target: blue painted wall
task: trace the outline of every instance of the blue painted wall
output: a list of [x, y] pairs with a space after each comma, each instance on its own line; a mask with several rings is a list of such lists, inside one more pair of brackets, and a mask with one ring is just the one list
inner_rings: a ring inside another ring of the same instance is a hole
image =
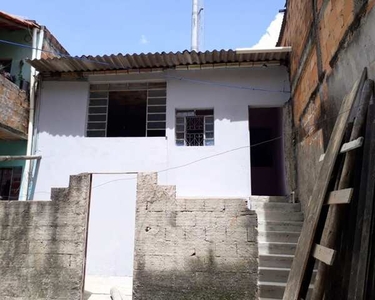
[[[17, 80], [17, 84], [19, 83], [18, 78], [19, 73], [20, 75], [20, 61], [27, 58], [31, 58], [32, 54], [32, 49], [1, 43], [0, 46], [0, 59], [12, 59], [11, 70], [12, 75], [16, 76]], [[22, 30], [11, 31], [9, 30], [0, 30], [0, 39], [13, 42], [27, 45], [32, 46], [32, 31]], [[30, 77], [31, 69], [29, 64], [24, 63], [22, 70], [22, 75], [25, 80], [30, 81]]]
[[[27, 142], [25, 141], [0, 141], [0, 154], [1, 156], [6, 155], [25, 155], [26, 153]], [[21, 166], [24, 167], [25, 161], [8, 161], [6, 162], [0, 162], [0, 168], [7, 167]]]

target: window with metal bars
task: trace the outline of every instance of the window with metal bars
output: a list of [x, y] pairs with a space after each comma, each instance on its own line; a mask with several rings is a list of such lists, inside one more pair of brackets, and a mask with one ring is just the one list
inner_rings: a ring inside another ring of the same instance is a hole
[[175, 130], [176, 134], [176, 146], [214, 146], [214, 109], [197, 109], [195, 110], [176, 110], [176, 126]]
[[22, 172], [22, 167], [11, 167], [9, 168], [0, 168], [0, 200], [18, 200], [21, 182]]
[[153, 83], [145, 82], [143, 83], [105, 84], [91, 85], [88, 113], [86, 137], [163, 137], [166, 133], [166, 82], [159, 82]]

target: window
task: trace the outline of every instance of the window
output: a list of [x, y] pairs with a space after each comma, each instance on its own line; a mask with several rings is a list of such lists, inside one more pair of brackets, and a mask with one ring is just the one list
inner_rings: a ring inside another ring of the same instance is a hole
[[214, 113], [213, 109], [202, 109], [200, 110], [180, 110], [176, 111], [176, 146], [210, 146], [214, 145]]
[[14, 167], [12, 168], [0, 168], [0, 200], [18, 200], [21, 181], [22, 173], [22, 167]]
[[0, 72], [3, 72], [10, 73], [11, 71], [12, 60], [10, 59], [0, 59]]
[[90, 93], [86, 137], [150, 137], [165, 136], [166, 128], [166, 82], [162, 83], [137, 83], [117, 84], [91, 85], [90, 89]]

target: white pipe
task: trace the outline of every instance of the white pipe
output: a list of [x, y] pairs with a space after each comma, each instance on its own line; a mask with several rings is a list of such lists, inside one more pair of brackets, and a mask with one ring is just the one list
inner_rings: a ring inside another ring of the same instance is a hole
[[[44, 38], [44, 32], [45, 27], [43, 26], [42, 25], [39, 31], [38, 46], [37, 45], [36, 57], [37, 59], [41, 59], [42, 50], [43, 46]], [[38, 74], [37, 70], [36, 72], [35, 70], [36, 75]]]
[[239, 54], [243, 54], [260, 53], [270, 53], [279, 52], [277, 53], [286, 52], [290, 52], [292, 51], [292, 47], [276, 47], [272, 48], [266, 49], [246, 48], [239, 48], [235, 49], [236, 53]]
[[191, 50], [194, 51], [199, 51], [198, 30], [199, 32], [199, 18], [198, 20], [199, 9], [198, 0], [193, 0], [192, 15], [192, 26], [191, 45]]
[[[26, 156], [32, 156], [32, 150], [34, 127], [35, 101], [36, 87], [36, 80], [37, 72], [34, 67], [31, 67], [30, 82], [29, 121], [28, 126], [28, 138], [27, 143]], [[33, 28], [32, 47], [32, 55], [31, 59], [36, 59], [41, 57], [41, 50], [43, 45], [44, 33], [44, 27], [39, 28], [41, 29]], [[20, 192], [19, 200], [28, 200], [29, 183], [31, 176], [31, 160], [26, 160], [23, 172], [22, 181]]]

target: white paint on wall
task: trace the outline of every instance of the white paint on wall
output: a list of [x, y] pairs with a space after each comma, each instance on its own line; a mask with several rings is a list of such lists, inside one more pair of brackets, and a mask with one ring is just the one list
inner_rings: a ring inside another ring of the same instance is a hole
[[132, 273], [133, 267], [133, 252], [134, 230], [128, 230], [128, 228], [133, 228], [135, 223], [135, 211], [136, 185], [136, 175], [93, 175], [90, 209], [90, 214], [86, 273], [88, 275], [113, 276], [120, 277], [127, 276]]
[[[159, 173], [159, 183], [176, 185], [178, 197], [247, 197], [251, 195], [248, 113], [248, 106], [282, 106], [289, 98], [288, 94], [264, 92], [224, 87], [205, 83], [195, 83], [167, 77], [167, 126], [166, 137], [142, 138], [84, 138], [87, 112], [89, 82], [44, 82], [41, 93], [36, 153], [43, 155], [34, 198], [40, 200], [49, 199], [51, 187], [68, 186], [69, 175], [85, 172], [138, 172], [168, 170]], [[240, 86], [250, 86], [275, 90], [279, 90], [288, 85], [286, 67], [270, 67], [265, 68], [222, 69], [199, 71], [168, 71], [167, 75]], [[122, 176], [114, 175], [111, 182], [98, 188], [93, 195], [96, 203], [96, 217], [92, 216], [92, 222], [103, 223], [99, 211], [108, 217], [113, 210], [119, 210], [117, 217], [124, 211], [124, 205], [130, 209], [124, 212], [123, 218], [119, 224], [109, 219], [108, 226], [118, 227], [113, 230], [134, 232], [134, 215], [135, 199], [134, 188], [122, 181], [115, 181]], [[174, 124], [176, 109], [195, 109], [197, 108], [213, 108], [215, 119], [215, 145], [204, 147], [176, 147], [175, 142]], [[136, 81], [165, 79], [164, 73], [149, 74], [92, 76], [88, 79], [92, 83]], [[128, 235], [124, 244], [120, 246], [121, 251], [111, 250], [116, 259], [120, 252], [126, 253], [120, 258], [127, 261], [127, 266], [122, 265], [121, 270], [126, 270], [125, 275], [131, 275], [132, 252], [134, 247], [133, 237]], [[92, 269], [111, 275], [117, 272], [109, 261], [101, 266], [97, 258], [108, 252], [103, 251], [92, 256]], [[115, 245], [116, 233], [112, 239], [105, 236], [108, 229], [101, 231], [96, 229], [97, 236], [91, 238], [97, 242], [105, 239], [108, 244]], [[108, 205], [102, 204], [108, 199]]]

